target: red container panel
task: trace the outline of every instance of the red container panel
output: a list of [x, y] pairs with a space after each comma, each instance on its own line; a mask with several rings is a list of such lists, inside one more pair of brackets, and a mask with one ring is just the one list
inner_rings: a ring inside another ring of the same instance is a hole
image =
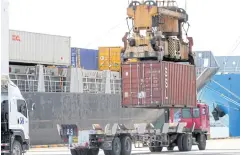
[[153, 108], [176, 107], [192, 107], [196, 106], [196, 76], [195, 67], [191, 65], [180, 64], [171, 62], [160, 62], [149, 61], [145, 62], [141, 62], [126, 64], [122, 64], [122, 107], [136, 107]]

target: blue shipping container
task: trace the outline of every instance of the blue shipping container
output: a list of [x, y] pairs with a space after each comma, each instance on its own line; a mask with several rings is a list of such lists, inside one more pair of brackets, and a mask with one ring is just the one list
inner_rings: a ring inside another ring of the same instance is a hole
[[76, 48], [71, 48], [71, 65], [74, 69], [76, 66], [76, 58], [77, 60], [76, 54], [77, 56]]
[[80, 48], [80, 60], [81, 68], [83, 68], [89, 70], [98, 70], [98, 50], [90, 49], [88, 49]]
[[[80, 53], [80, 67], [85, 69], [88, 70], [98, 70], [98, 50], [91, 49], [77, 48], [72, 48], [71, 50], [72, 62], [71, 60], [72, 64], [72, 67], [76, 67], [78, 66], [77, 64], [77, 60], [79, 53]], [[80, 52], [78, 52], [79, 50]]]

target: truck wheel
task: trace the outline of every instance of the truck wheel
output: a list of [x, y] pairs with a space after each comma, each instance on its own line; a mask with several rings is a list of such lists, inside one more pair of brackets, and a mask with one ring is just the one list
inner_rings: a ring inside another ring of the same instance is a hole
[[88, 149], [76, 149], [77, 155], [88, 155], [88, 154], [90, 150]]
[[150, 152], [155, 152], [155, 148], [153, 147], [149, 147]]
[[164, 147], [156, 147], [154, 148], [155, 152], [161, 152], [163, 148]]
[[186, 151], [191, 151], [192, 147], [192, 135], [186, 134], [183, 136], [183, 150]]
[[180, 134], [177, 139], [177, 144], [179, 151], [183, 151], [183, 138], [184, 134]]
[[173, 151], [174, 150], [174, 146], [168, 146], [167, 149], [169, 151]]
[[74, 149], [70, 149], [71, 155], [78, 155], [76, 150]]
[[120, 155], [121, 153], [121, 142], [119, 138], [117, 137], [116, 136], [113, 140], [112, 145], [112, 150], [104, 150], [104, 154], [107, 155]]
[[132, 146], [132, 142], [130, 137], [128, 136], [124, 136], [121, 140], [121, 155], [131, 155]]
[[15, 140], [14, 140], [12, 148], [12, 155], [22, 155], [22, 147], [19, 141]]
[[94, 148], [96, 149], [89, 149], [87, 155], [98, 155], [99, 151], [99, 148]]
[[197, 138], [198, 142], [198, 146], [199, 150], [205, 150], [206, 146], [206, 136], [203, 134], [198, 134]]

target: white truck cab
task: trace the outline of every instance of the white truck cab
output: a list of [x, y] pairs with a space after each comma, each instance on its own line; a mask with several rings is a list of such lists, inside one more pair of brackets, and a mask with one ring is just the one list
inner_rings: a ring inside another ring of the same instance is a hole
[[[29, 135], [29, 121], [28, 110], [29, 112], [28, 106], [19, 89], [11, 80], [7, 80], [3, 81], [2, 79], [1, 88], [1, 152], [2, 154], [9, 153], [15, 155], [21, 155], [29, 149], [30, 140]], [[33, 102], [31, 109], [33, 110], [35, 106]]]

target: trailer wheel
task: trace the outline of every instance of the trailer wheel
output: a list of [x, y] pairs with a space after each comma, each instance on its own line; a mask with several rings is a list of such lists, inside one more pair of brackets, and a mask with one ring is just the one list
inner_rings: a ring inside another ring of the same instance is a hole
[[88, 154], [90, 150], [88, 149], [76, 149], [77, 155], [88, 155]]
[[70, 149], [71, 155], [78, 155], [76, 150], [74, 149]]
[[132, 146], [132, 142], [130, 137], [128, 136], [124, 136], [121, 140], [121, 155], [131, 155]]
[[191, 151], [192, 147], [192, 135], [186, 134], [183, 136], [183, 150], [186, 151]]
[[204, 134], [200, 134], [197, 136], [198, 146], [199, 150], [205, 150], [206, 146], [206, 136]]
[[180, 134], [177, 139], [177, 144], [179, 151], [183, 151], [183, 138], [184, 134]]
[[89, 149], [87, 155], [98, 155], [99, 151], [99, 148], [94, 148], [96, 149]]
[[119, 138], [117, 137], [116, 136], [113, 140], [112, 145], [112, 150], [104, 150], [104, 154], [107, 155], [120, 155], [121, 153], [121, 142]]
[[167, 149], [169, 151], [173, 151], [174, 150], [174, 146], [168, 146]]
[[161, 152], [163, 148], [164, 147], [156, 147], [154, 148], [155, 152]]
[[111, 155], [111, 151], [109, 150], [104, 150], [104, 154], [107, 155]]
[[155, 152], [155, 151], [154, 147], [149, 147], [150, 152]]
[[19, 141], [15, 140], [14, 141], [12, 147], [12, 155], [22, 155], [22, 146]]

